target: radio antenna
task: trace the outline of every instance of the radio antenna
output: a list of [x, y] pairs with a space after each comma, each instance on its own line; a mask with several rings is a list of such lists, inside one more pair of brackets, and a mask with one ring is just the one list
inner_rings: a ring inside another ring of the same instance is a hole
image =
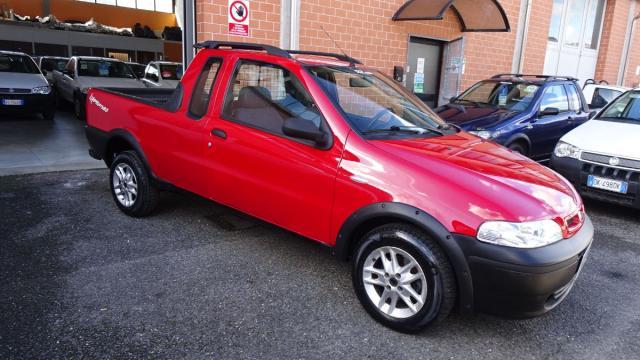
[[333, 42], [335, 47], [347, 58], [349, 59], [350, 65], [351, 67], [355, 67], [355, 64], [353, 60], [342, 48], [340, 48], [336, 41], [331, 36], [324, 28], [322, 24], [320, 27], [329, 39]]

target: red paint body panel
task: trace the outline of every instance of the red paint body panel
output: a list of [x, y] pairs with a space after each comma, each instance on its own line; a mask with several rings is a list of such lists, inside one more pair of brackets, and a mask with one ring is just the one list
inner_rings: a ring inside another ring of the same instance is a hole
[[[478, 227], [486, 220], [525, 221], [552, 218], [561, 223], [582, 209], [582, 201], [571, 185], [553, 171], [502, 147], [463, 132], [435, 138], [406, 140], [366, 140], [353, 131], [299, 61], [249, 51], [201, 50], [182, 79], [183, 100], [179, 110], [171, 112], [94, 88], [88, 94], [110, 110], [106, 113], [88, 101], [87, 106], [88, 124], [103, 131], [123, 129], [132, 134], [141, 146], [155, 175], [164, 181], [329, 245], [334, 245], [341, 226], [357, 210], [372, 203], [399, 202], [414, 206], [433, 216], [451, 232], [474, 236]], [[333, 143], [330, 149], [324, 150], [226, 120], [221, 115], [225, 94], [238, 57], [277, 64], [287, 69], [299, 79], [308, 90], [333, 133]], [[189, 118], [187, 110], [192, 90], [203, 65], [209, 57], [223, 58], [207, 114], [200, 121]], [[226, 140], [212, 135], [213, 128], [223, 130], [227, 135]], [[563, 225], [567, 238], [579, 229], [569, 230]]]

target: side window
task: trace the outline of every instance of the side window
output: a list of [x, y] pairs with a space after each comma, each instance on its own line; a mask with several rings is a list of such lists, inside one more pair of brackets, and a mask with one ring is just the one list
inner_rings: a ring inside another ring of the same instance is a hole
[[283, 135], [282, 126], [285, 120], [291, 118], [301, 118], [311, 122], [320, 129], [322, 118], [312, 99], [300, 81], [287, 70], [275, 65], [250, 61], [241, 61], [236, 70], [227, 94], [223, 114], [225, 118], [273, 133]]
[[557, 108], [561, 112], [568, 111], [569, 107], [568, 97], [563, 85], [554, 85], [547, 88], [544, 93], [542, 99], [540, 107], [540, 111], [543, 111], [548, 108]]
[[189, 113], [194, 117], [199, 119], [206, 114], [215, 82], [215, 80], [222, 62], [222, 60], [218, 58], [212, 58], [207, 61], [202, 70], [194, 87], [189, 106]]
[[566, 85], [566, 86], [571, 102], [571, 110], [580, 112], [582, 108], [579, 95], [578, 94], [576, 87], [572, 84], [571, 84]]
[[154, 82], [158, 82], [159, 80], [159, 73], [158, 68], [154, 65], [152, 64], [147, 67], [147, 71], [145, 77], [149, 80], [153, 81]]

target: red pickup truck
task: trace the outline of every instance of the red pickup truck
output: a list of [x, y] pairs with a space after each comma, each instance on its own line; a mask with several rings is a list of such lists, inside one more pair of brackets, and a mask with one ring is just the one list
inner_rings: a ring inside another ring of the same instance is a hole
[[593, 225], [585, 214], [582, 200], [570, 183], [553, 171], [496, 144], [466, 133], [444, 121], [397, 82], [345, 55], [285, 50], [265, 45], [215, 42], [205, 42], [175, 91], [148, 89], [90, 89], [87, 98], [87, 133], [93, 158], [102, 159], [110, 169], [111, 192], [117, 206], [128, 215], [139, 217], [151, 214], [162, 190], [180, 188], [241, 211], [331, 247], [340, 259], [351, 259], [354, 289], [365, 309], [379, 322], [400, 331], [413, 332], [446, 317], [455, 306], [461, 313], [485, 312], [512, 317], [537, 317], [558, 305], [568, 294], [578, 276], [593, 237]]

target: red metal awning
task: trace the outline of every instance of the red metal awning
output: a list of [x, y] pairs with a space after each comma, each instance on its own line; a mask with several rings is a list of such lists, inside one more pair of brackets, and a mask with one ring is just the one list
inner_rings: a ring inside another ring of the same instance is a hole
[[445, 13], [450, 7], [459, 19], [462, 26], [462, 32], [506, 32], [510, 31], [510, 27], [508, 19], [504, 10], [497, 0], [409, 0], [395, 13], [392, 19], [396, 21], [419, 20], [439, 20], [443, 19]]

